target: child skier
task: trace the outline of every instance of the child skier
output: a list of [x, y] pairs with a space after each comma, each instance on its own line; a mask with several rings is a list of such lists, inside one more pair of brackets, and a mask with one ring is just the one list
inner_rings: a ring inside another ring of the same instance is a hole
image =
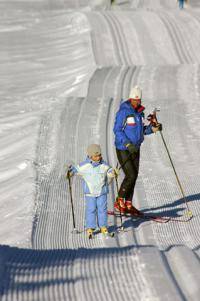
[[113, 178], [119, 174], [118, 170], [111, 167], [103, 160], [101, 153], [101, 147], [97, 144], [90, 144], [87, 150], [87, 156], [86, 160], [76, 166], [70, 166], [70, 177], [76, 174], [81, 176], [84, 181], [84, 193], [86, 204], [86, 214], [85, 216], [86, 220], [86, 224], [87, 234], [90, 239], [93, 235], [93, 232], [98, 225], [102, 234], [108, 235], [107, 222], [107, 205], [108, 183], [108, 178]]

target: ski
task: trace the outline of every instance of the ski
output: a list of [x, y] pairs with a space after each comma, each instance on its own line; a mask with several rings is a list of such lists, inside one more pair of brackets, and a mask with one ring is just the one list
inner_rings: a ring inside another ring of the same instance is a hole
[[115, 236], [115, 232], [112, 232], [102, 233], [99, 231], [95, 231], [92, 233], [87, 234], [88, 239], [93, 239], [100, 234], [101, 234], [102, 238], [109, 238], [109, 237], [113, 238]]
[[115, 232], [108, 232], [107, 234], [103, 234], [103, 237], [107, 238], [108, 237], [114, 237], [115, 236]]
[[[128, 213], [121, 213], [121, 216], [128, 217], [136, 218], [140, 219], [144, 219], [151, 220], [158, 223], [165, 223], [169, 222], [171, 218], [169, 217], [164, 217], [157, 215], [152, 215], [143, 213], [140, 215], [132, 215]], [[108, 215], [113, 215], [117, 217], [120, 217], [120, 213], [119, 212], [111, 211], [113, 210], [109, 210], [107, 211]]]
[[[106, 234], [98, 233], [101, 234], [102, 238], [106, 238], [105, 239], [109, 238], [113, 238], [115, 236], [115, 232], [111, 232]], [[90, 234], [89, 236], [88, 234], [88, 239], [95, 239], [95, 236], [99, 234], [92, 235], [94, 234]]]

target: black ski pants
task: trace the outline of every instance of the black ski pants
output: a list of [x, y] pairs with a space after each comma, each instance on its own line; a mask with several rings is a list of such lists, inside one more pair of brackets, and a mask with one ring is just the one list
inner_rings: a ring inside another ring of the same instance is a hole
[[119, 190], [118, 196], [127, 200], [132, 200], [133, 195], [136, 182], [138, 175], [139, 170], [140, 150], [136, 153], [133, 155], [127, 150], [120, 150], [116, 149], [117, 157], [119, 162], [122, 167], [125, 176]]

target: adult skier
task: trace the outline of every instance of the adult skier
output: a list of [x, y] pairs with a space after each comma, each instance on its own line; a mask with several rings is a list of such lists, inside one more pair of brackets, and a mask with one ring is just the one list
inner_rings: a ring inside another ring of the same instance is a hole
[[187, 3], [187, 0], [178, 0], [179, 4], [179, 8], [182, 9], [184, 8], [184, 3]]
[[101, 149], [98, 144], [92, 144], [88, 146], [87, 153], [87, 159], [76, 166], [70, 166], [70, 176], [77, 175], [81, 176], [84, 181], [84, 194], [86, 205], [86, 215], [85, 213], [87, 234], [89, 238], [92, 238], [94, 230], [99, 226], [102, 234], [106, 235], [108, 234], [107, 221], [107, 205], [108, 183], [108, 179], [112, 179], [118, 175], [118, 170], [109, 166], [102, 158]]
[[148, 135], [162, 130], [162, 125], [159, 123], [153, 126], [152, 124], [146, 125], [143, 123], [145, 107], [141, 105], [142, 91], [139, 86], [135, 86], [135, 87], [131, 89], [130, 94], [128, 100], [122, 102], [118, 111], [116, 114], [115, 122], [113, 131], [115, 135], [115, 144], [117, 156], [119, 162], [124, 172], [125, 177], [120, 187], [114, 206], [115, 210], [119, 211], [123, 213], [128, 213], [139, 216], [143, 214], [132, 205], [132, 199], [136, 182], [138, 175], [139, 169], [140, 151], [140, 147], [144, 139], [144, 135]]

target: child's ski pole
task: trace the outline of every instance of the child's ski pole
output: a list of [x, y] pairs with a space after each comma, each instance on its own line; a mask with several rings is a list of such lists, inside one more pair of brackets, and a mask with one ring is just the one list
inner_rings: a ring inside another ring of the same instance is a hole
[[[115, 175], [115, 180], [116, 184], [117, 194], [118, 196], [119, 190], [118, 180], [117, 177], [119, 176]], [[121, 225], [120, 228], [122, 232], [124, 230], [122, 217], [121, 210], [120, 211], [120, 219]], [[118, 167], [118, 162], [116, 167], [117, 169]]]
[[78, 232], [75, 225], [75, 221], [74, 208], [73, 203], [72, 190], [71, 179], [70, 175], [70, 171], [68, 169], [67, 176], [69, 187], [70, 196], [71, 206], [72, 213], [73, 225], [73, 231], [74, 233], [78, 233]]

